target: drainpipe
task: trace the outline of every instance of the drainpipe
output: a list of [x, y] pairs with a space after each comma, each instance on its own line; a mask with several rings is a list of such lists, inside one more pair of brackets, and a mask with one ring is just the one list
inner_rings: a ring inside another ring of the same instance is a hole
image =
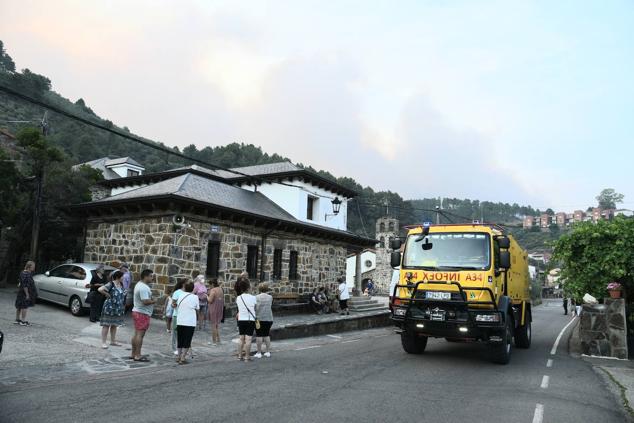
[[280, 226], [281, 222], [278, 221], [277, 225], [276, 225], [272, 228], [266, 232], [262, 234], [261, 243], [261, 247], [260, 270], [260, 279], [259, 277], [260, 282], [264, 282], [264, 273], [265, 259], [266, 255], [265, 253], [267, 236], [269, 235]]

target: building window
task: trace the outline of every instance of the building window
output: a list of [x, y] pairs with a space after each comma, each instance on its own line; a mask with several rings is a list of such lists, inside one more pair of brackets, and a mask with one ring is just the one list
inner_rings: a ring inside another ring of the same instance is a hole
[[315, 220], [315, 208], [318, 199], [315, 197], [308, 196], [307, 201], [307, 210], [306, 217], [307, 215], [307, 220]]
[[394, 223], [395, 222], [389, 222], [389, 230], [390, 232], [394, 231], [395, 226]]
[[220, 248], [220, 241], [210, 241], [208, 244], [207, 258], [206, 275], [210, 277], [218, 277], [219, 270]]
[[385, 225], [382, 221], [380, 224], [379, 231], [380, 232], [385, 232]]
[[127, 169], [127, 176], [130, 177], [137, 176], [141, 173], [140, 172], [135, 170], [129, 169]]
[[385, 239], [382, 235], [382, 237], [380, 237], [380, 242], [379, 244], [380, 248], [385, 248]]
[[280, 249], [276, 249], [274, 250], [273, 259], [273, 278], [279, 280], [281, 279], [282, 273], [282, 250]]
[[249, 278], [254, 279], [257, 277], [258, 253], [258, 249], [259, 250], [257, 246], [248, 246], [247, 255], [247, 265], [246, 263], [247, 268], [246, 270], [248, 274]]
[[291, 251], [290, 253], [289, 270], [289, 280], [297, 280], [298, 278], [298, 252], [296, 251]]

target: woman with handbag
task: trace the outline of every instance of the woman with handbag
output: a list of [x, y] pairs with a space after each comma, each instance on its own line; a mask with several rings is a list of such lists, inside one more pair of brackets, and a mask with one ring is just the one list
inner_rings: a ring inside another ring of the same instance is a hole
[[240, 338], [239, 343], [238, 358], [239, 360], [250, 361], [251, 344], [253, 333], [256, 328], [256, 297], [250, 294], [250, 283], [247, 279], [243, 279], [240, 286], [242, 294], [237, 297], [236, 302], [238, 309], [238, 325]]
[[191, 348], [191, 343], [197, 324], [197, 313], [200, 307], [198, 297], [193, 293], [194, 289], [194, 282], [188, 281], [184, 286], [184, 293], [178, 298], [175, 312], [177, 323], [177, 340], [178, 356], [177, 360], [178, 364], [188, 364], [185, 359]]
[[222, 322], [224, 313], [224, 294], [223, 290], [219, 285], [218, 278], [213, 278], [210, 282], [211, 288], [207, 297], [208, 305], [208, 319], [211, 325], [212, 337], [212, 341], [207, 343], [210, 345], [216, 346], [220, 344], [219, 324]]
[[108, 332], [110, 332], [110, 346], [122, 346], [116, 340], [116, 336], [117, 328], [123, 325], [125, 306], [125, 290], [123, 284], [123, 272], [116, 271], [111, 274], [112, 280], [105, 285], [98, 288], [98, 292], [106, 297], [103, 306], [100, 320], [100, 324], [102, 328], [102, 348], [107, 349], [108, 347], [107, 340]]
[[106, 279], [104, 271], [104, 265], [99, 265], [96, 269], [92, 277], [90, 282], [86, 287], [90, 289], [88, 296], [90, 307], [90, 321], [94, 323], [99, 320], [99, 316], [102, 310], [105, 297], [98, 292], [98, 289], [102, 286], [106, 284]]

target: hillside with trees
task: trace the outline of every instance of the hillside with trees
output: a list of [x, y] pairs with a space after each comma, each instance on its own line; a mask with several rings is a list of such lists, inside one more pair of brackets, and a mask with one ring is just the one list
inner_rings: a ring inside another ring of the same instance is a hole
[[[15, 135], [30, 127], [39, 128], [52, 148], [58, 149], [62, 154], [61, 166], [68, 166], [106, 156], [113, 157], [130, 156], [144, 165], [148, 173], [191, 164], [188, 160], [165, 153], [101, 129], [95, 128], [6, 93], [0, 91], [0, 127]], [[397, 193], [389, 191], [377, 191], [346, 176], [336, 177], [328, 172], [311, 168], [307, 164], [307, 168], [360, 193], [358, 197], [349, 204], [348, 229], [363, 236], [374, 236], [375, 228], [374, 222], [388, 211], [404, 225], [439, 219], [441, 223], [451, 223], [478, 220], [521, 226], [521, 217], [527, 214], [535, 215], [540, 212], [528, 206], [466, 199], [446, 198], [442, 200], [442, 214], [438, 215], [435, 210], [441, 201], [437, 198], [405, 200]], [[123, 132], [131, 133], [127, 126], [118, 126], [106, 119], [97, 116], [82, 98], [72, 101], [53, 90], [51, 80], [28, 69], [17, 70], [13, 61], [0, 40], [0, 84], [13, 90], [97, 124]], [[155, 143], [172, 151], [222, 167], [235, 167], [269, 163], [292, 159], [276, 153], [268, 153], [253, 144], [232, 143], [220, 146], [198, 147], [192, 144], [182, 149]], [[143, 139], [151, 144], [155, 141]], [[5, 215], [0, 217], [6, 222]]]

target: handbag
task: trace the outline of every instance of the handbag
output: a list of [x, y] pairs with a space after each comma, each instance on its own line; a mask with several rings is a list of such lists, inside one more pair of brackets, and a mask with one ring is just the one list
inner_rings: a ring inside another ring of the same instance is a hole
[[255, 320], [255, 328], [259, 330], [261, 326], [260, 327], [260, 323], [259, 319], [256, 318], [247, 306], [242, 296], [241, 295], [241, 299], [250, 316], [254, 318]]

